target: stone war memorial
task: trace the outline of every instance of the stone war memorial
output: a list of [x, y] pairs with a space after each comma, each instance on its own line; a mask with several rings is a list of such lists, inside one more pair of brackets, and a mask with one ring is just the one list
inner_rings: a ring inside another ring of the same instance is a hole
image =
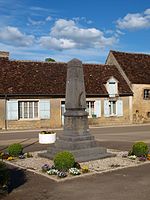
[[108, 153], [106, 148], [100, 146], [99, 142], [94, 139], [94, 136], [91, 135], [88, 124], [88, 114], [86, 111], [86, 97], [84, 79], [83, 68], [82, 63], [79, 59], [74, 59], [67, 63], [67, 71], [66, 88], [65, 105], [66, 111], [64, 114], [64, 127], [63, 134], [59, 136], [55, 143], [48, 148], [46, 153], [44, 153], [40, 156], [46, 157], [53, 160], [54, 155], [59, 152], [64, 151], [68, 151], [72, 153], [75, 157], [76, 161], [80, 162], [85, 161], [94, 160], [109, 157], [113, 154]]

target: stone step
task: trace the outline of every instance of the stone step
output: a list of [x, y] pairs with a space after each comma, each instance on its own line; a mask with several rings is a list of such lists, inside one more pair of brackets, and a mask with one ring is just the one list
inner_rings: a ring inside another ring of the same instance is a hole
[[94, 140], [94, 136], [90, 135], [92, 134], [77, 135], [72, 134], [74, 135], [65, 135], [63, 134], [59, 136], [58, 139], [61, 140], [68, 141], [69, 142], [74, 141], [72, 142], [87, 140]]
[[62, 149], [66, 150], [64, 149], [70, 150], [83, 149], [87, 148], [96, 147], [97, 145], [96, 141], [94, 140], [90, 140], [76, 141], [74, 142], [70, 141], [72, 142], [68, 141], [70, 142], [63, 140], [58, 140], [55, 144], [56, 148]]
[[[96, 160], [104, 158], [116, 156], [113, 154], [107, 153], [107, 152], [106, 148], [102, 147], [93, 147], [91, 148], [90, 148], [75, 150], [68, 151], [71, 152], [74, 156], [76, 161], [79, 162], [83, 162], [91, 160]], [[54, 157], [57, 153], [62, 151], [62, 149], [57, 148], [53, 148], [51, 149], [47, 149], [49, 150], [45, 153], [40, 154], [41, 157], [45, 157], [49, 159], [53, 159]]]

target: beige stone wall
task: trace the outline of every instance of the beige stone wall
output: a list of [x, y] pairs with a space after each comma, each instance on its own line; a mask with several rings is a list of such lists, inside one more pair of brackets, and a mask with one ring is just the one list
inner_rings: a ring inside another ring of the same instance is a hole
[[[7, 121], [7, 128], [10, 129], [40, 129], [57, 128], [62, 127], [61, 105], [61, 101], [64, 101], [64, 99], [58, 99], [54, 98], [56, 99], [50, 99], [50, 119], [44, 120], [13, 120]], [[123, 100], [123, 116], [119, 117], [115, 116], [111, 117], [104, 117], [104, 98], [88, 98], [87, 101], [101, 100], [101, 117], [97, 118], [89, 118], [89, 125], [99, 126], [121, 124], [128, 124], [132, 123], [131, 112], [132, 109], [130, 108], [132, 107], [130, 97], [120, 97], [121, 100]], [[0, 122], [1, 127], [5, 128], [4, 114], [5, 108], [4, 110], [4, 105], [5, 101], [1, 99], [0, 104], [0, 116], [2, 120]]]
[[143, 99], [144, 89], [150, 89], [150, 84], [131, 84], [124, 72], [112, 54], [113, 53], [110, 53], [107, 59], [106, 65], [107, 64], [112, 64], [116, 65], [116, 66], [125, 79], [132, 90], [134, 94], [133, 95], [132, 109], [133, 109], [130, 115], [131, 119], [132, 122], [133, 120], [133, 123], [150, 123], [150, 117], [147, 116], [147, 113], [150, 112], [150, 100], [145, 100]]
[[[123, 116], [117, 116], [105, 117], [104, 114], [104, 98], [99, 99], [101, 100], [101, 117], [97, 118], [91, 118], [87, 119], [89, 120], [89, 125], [105, 126], [106, 125], [116, 125], [127, 124], [131, 124], [132, 122], [132, 118], [130, 117], [131, 111], [129, 108], [131, 107], [130, 102], [130, 98], [128, 97], [120, 97], [120, 100], [123, 100]], [[87, 100], [91, 100], [93, 99], [89, 99]]]
[[50, 103], [51, 107], [51, 114], [50, 127], [55, 127], [53, 128], [57, 127], [61, 127], [62, 124], [61, 119], [61, 99], [52, 99], [50, 100], [51, 104]]
[[60, 99], [50, 99], [50, 119], [32, 120], [21, 120], [23, 119], [17, 120], [11, 120], [7, 121], [7, 129], [41, 129], [41, 128], [45, 129], [56, 128], [61, 127], [61, 103]]
[[133, 84], [132, 86], [134, 94], [133, 101], [133, 122], [136, 123], [143, 123], [150, 122], [150, 117], [147, 116], [147, 112], [150, 112], [150, 100], [146, 100], [143, 98], [144, 94], [144, 89], [150, 89], [150, 84]]

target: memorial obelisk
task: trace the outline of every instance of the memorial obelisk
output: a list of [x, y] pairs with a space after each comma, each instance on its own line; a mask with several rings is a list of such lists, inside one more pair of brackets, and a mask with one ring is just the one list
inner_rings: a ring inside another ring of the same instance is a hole
[[75, 157], [76, 161], [88, 161], [111, 156], [108, 152], [107, 154], [107, 149], [100, 146], [98, 141], [95, 141], [94, 136], [91, 135], [89, 131], [88, 120], [88, 113], [84, 110], [86, 110], [86, 98], [84, 80], [83, 68], [82, 63], [80, 60], [74, 59], [67, 63], [67, 71], [66, 88], [65, 105], [66, 111], [64, 114], [64, 130], [62, 135], [60, 135], [55, 144], [50, 146], [44, 156], [53, 159], [53, 158], [55, 154], [61, 151], [68, 151], [72, 152]]

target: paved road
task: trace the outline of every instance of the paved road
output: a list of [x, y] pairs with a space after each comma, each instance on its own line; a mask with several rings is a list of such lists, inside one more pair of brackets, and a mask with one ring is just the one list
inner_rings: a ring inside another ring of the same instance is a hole
[[[149, 200], [150, 174], [149, 172], [150, 168], [150, 164], [145, 164], [145, 165], [137, 167], [119, 170], [111, 172], [89, 176], [84, 177], [57, 183], [45, 177], [39, 176], [33, 173], [27, 173], [26, 180], [22, 180], [23, 172], [16, 172], [16, 184], [11, 193], [3, 200], [84, 200], [82, 199], [91, 200]], [[21, 184], [17, 184], [18, 182]]]
[[[45, 177], [39, 176], [33, 173], [28, 172], [25, 180], [20, 180], [23, 176], [24, 172], [16, 171], [14, 177], [16, 181], [14, 181], [14, 187], [11, 193], [4, 199], [7, 200], [61, 200], [80, 200], [84, 199], [89, 200], [142, 200], [146, 200], [150, 199], [149, 195], [150, 179], [150, 164], [145, 164], [145, 165], [136, 167], [119, 170], [112, 172], [89, 176], [84, 177], [59, 183], [57, 183]], [[100, 128], [92, 128], [91, 131], [97, 139], [101, 141], [102, 145], [111, 148], [125, 149], [128, 150], [131, 146], [133, 142], [140, 140], [144, 141], [150, 144], [150, 125], [146, 125], [144, 126], [118, 127]], [[38, 150], [47, 147], [38, 144], [38, 131], [24, 131], [22, 132], [4, 132], [0, 134], [0, 146], [1, 148], [15, 141], [15, 140], [22, 141], [22, 143], [26, 145], [26, 150]], [[63, 131], [57, 130], [58, 136]]]
[[[135, 141], [143, 141], [149, 144], [150, 144], [150, 125], [136, 125], [132, 126], [113, 127], [97, 128], [90, 128], [91, 133], [95, 136], [95, 138], [101, 142], [102, 146], [109, 148], [119, 149], [124, 150], [128, 150]], [[25, 148], [25, 151], [41, 150], [46, 149], [48, 145], [42, 145], [38, 144], [38, 134], [40, 130], [31, 130], [27, 131], [12, 131], [0, 132], [0, 150], [5, 148], [10, 144], [17, 142], [19, 142], [23, 144]], [[62, 130], [56, 130], [58, 137], [62, 132]]]

